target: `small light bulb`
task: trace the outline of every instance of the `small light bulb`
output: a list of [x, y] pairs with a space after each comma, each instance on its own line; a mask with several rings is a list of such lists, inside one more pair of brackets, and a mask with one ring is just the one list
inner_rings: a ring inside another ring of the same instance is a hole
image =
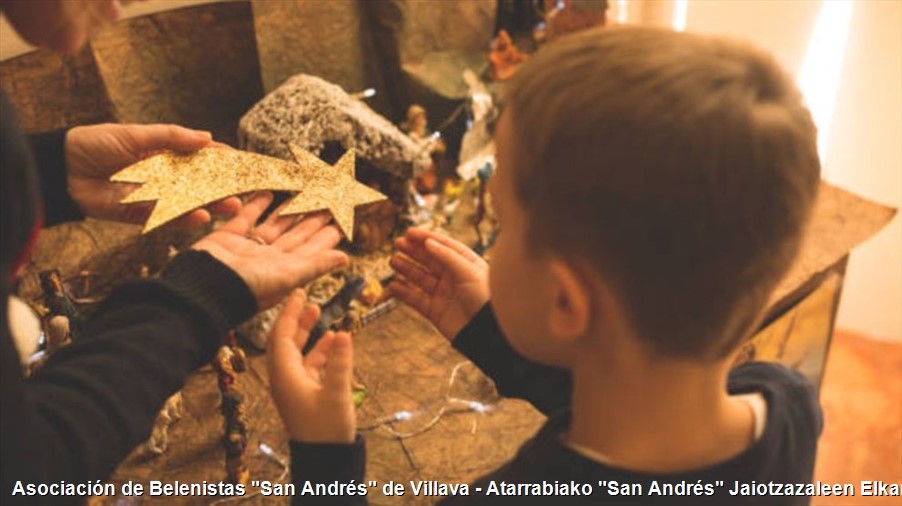
[[413, 416], [412, 412], [406, 411], [400, 411], [395, 414], [394, 419], [397, 421], [406, 421], [410, 420]]
[[485, 404], [477, 401], [469, 401], [468, 406], [470, 410], [480, 413], [484, 413], [487, 412], [488, 408]]

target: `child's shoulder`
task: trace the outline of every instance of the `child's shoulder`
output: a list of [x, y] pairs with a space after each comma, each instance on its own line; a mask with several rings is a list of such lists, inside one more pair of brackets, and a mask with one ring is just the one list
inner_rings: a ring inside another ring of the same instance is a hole
[[730, 372], [728, 385], [731, 395], [759, 392], [765, 397], [769, 413], [804, 424], [814, 429], [815, 436], [820, 433], [822, 426], [822, 415], [815, 386], [801, 373], [774, 362], [751, 362], [737, 367]]
[[794, 393], [805, 395], [814, 393], [814, 387], [804, 375], [797, 371], [775, 362], [751, 362], [735, 367], [729, 374], [729, 386], [732, 393], [741, 393], [751, 390], [759, 390], [763, 387], [769, 387], [787, 389]]

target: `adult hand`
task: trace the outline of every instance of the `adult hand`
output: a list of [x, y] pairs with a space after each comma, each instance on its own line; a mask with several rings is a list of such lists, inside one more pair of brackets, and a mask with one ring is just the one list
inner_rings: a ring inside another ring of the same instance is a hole
[[390, 265], [401, 277], [390, 284], [389, 289], [401, 300], [429, 319], [447, 339], [453, 340], [460, 331], [489, 299], [488, 265], [485, 260], [465, 245], [448, 237], [418, 228], [410, 228], [404, 236], [396, 239], [395, 245], [399, 252], [390, 259]]
[[264, 192], [256, 195], [230, 220], [221, 227], [195, 243], [192, 248], [206, 251], [231, 268], [245, 281], [257, 300], [259, 309], [265, 310], [283, 299], [290, 291], [348, 263], [348, 258], [343, 252], [332, 249], [338, 244], [341, 236], [337, 228], [329, 225], [330, 217], [324, 213], [308, 215], [298, 221], [298, 216], [278, 216], [278, 209], [272, 213], [264, 223], [256, 227], [254, 225], [273, 200], [272, 193]]
[[351, 387], [351, 379], [353, 364], [353, 350], [350, 334], [327, 332], [305, 358], [301, 352], [320, 313], [318, 306], [306, 305], [306, 296], [302, 290], [296, 290], [288, 300], [282, 313], [274, 325], [268, 346], [268, 363], [272, 396], [281, 417], [291, 438], [296, 441], [310, 443], [351, 443], [355, 440], [356, 422]]
[[[157, 124], [153, 125], [107, 124], [75, 127], [68, 131], [65, 143], [68, 191], [70, 195], [86, 215], [94, 218], [135, 223], [144, 223], [150, 215], [152, 203], [119, 204], [122, 199], [140, 185], [109, 182], [109, 177], [129, 165], [161, 151], [193, 152], [201, 148], [220, 144], [213, 142], [210, 132], [193, 130], [174, 125]], [[210, 206], [209, 209], [198, 209], [180, 218], [177, 223], [183, 226], [196, 225], [210, 221], [212, 212], [216, 214], [233, 214], [241, 207], [240, 200], [232, 197]]]

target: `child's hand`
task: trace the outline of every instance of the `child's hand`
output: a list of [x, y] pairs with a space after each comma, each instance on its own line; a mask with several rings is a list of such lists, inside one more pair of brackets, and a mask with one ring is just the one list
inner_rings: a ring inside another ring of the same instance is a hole
[[300, 352], [320, 314], [318, 306], [306, 306], [306, 294], [299, 288], [291, 295], [273, 329], [268, 346], [268, 361], [272, 395], [281, 417], [292, 440], [308, 443], [351, 443], [355, 440], [356, 425], [351, 386], [351, 378], [353, 363], [353, 353], [350, 334], [327, 332], [305, 358]]
[[488, 263], [465, 245], [450, 238], [423, 229], [411, 228], [403, 237], [396, 239], [395, 245], [400, 252], [391, 257], [390, 265], [401, 277], [389, 285], [390, 290], [401, 300], [429, 319], [447, 339], [452, 340], [466, 324], [489, 299], [488, 274]]

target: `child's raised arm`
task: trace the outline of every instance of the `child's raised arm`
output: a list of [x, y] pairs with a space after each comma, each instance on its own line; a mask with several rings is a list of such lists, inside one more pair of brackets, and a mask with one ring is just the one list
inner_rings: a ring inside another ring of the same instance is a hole
[[353, 353], [350, 334], [327, 332], [305, 358], [301, 352], [311, 329], [319, 317], [319, 308], [314, 305], [306, 305], [306, 294], [299, 288], [291, 295], [273, 329], [268, 348], [268, 362], [272, 396], [291, 439], [303, 443], [351, 443], [355, 441], [356, 424], [351, 387], [351, 377], [353, 365]]
[[465, 245], [451, 238], [424, 229], [410, 228], [404, 236], [396, 239], [395, 245], [399, 252], [390, 259], [391, 267], [401, 276], [389, 285], [390, 290], [401, 300], [429, 319], [448, 340], [453, 340], [458, 333], [489, 300], [488, 263]]

